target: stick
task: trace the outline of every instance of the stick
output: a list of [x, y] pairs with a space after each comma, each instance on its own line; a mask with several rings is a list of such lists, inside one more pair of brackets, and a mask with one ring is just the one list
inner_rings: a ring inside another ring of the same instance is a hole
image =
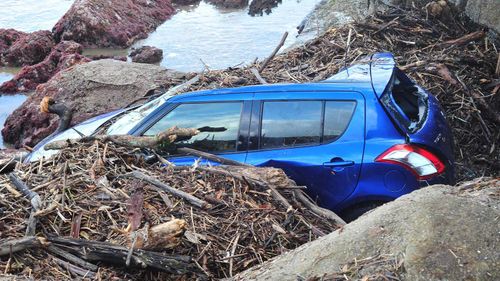
[[210, 153], [204, 152], [190, 148], [184, 147], [182, 148], [177, 148], [177, 151], [183, 153], [200, 157], [212, 161], [217, 162], [223, 165], [244, 166], [249, 167], [253, 167], [253, 166], [246, 164], [233, 160], [221, 157]]
[[482, 38], [486, 35], [484, 31], [476, 31], [471, 33], [470, 33], [459, 38], [451, 40], [441, 43], [442, 46], [452, 46], [450, 45], [460, 46], [469, 43], [469, 42], [478, 40]]
[[54, 150], [62, 149], [81, 143], [85, 143], [92, 142], [96, 140], [103, 142], [112, 142], [120, 146], [136, 148], [153, 148], [161, 144], [176, 142], [180, 136], [184, 140], [193, 136], [199, 133], [198, 129], [184, 128], [179, 128], [175, 126], [153, 136], [143, 136], [121, 135], [100, 135], [83, 137], [78, 139], [72, 139], [56, 141], [48, 144], [43, 147], [47, 150], [56, 149]]
[[94, 264], [87, 262], [80, 258], [54, 245], [48, 245], [47, 250], [51, 253], [56, 255], [84, 268], [87, 270], [94, 271], [94, 272], [98, 270], [98, 266]]
[[259, 73], [262, 72], [267, 65], [274, 57], [283, 45], [288, 35], [288, 32], [285, 32], [282, 37], [279, 43], [269, 57], [267, 58], [266, 59], [259, 68], [258, 71]]
[[26, 232], [26, 236], [33, 236], [36, 231], [36, 225], [38, 221], [37, 217], [35, 215], [37, 211], [41, 208], [42, 203], [40, 197], [37, 193], [30, 190], [28, 186], [22, 181], [13, 173], [10, 173], [8, 176], [10, 180], [17, 189], [25, 196], [29, 199], [32, 207], [29, 218], [27, 223]]
[[258, 70], [255, 68], [250, 68], [250, 70], [261, 84], [268, 84], [266, 80], [260, 75]]
[[96, 272], [90, 271], [79, 267], [69, 262], [63, 260], [56, 257], [52, 256], [53, 261], [75, 275], [90, 279], [95, 279], [96, 275]]
[[185, 192], [169, 186], [165, 184], [154, 178], [144, 174], [138, 171], [134, 171], [124, 175], [124, 176], [129, 177], [133, 177], [137, 179], [146, 181], [153, 185], [162, 189], [162, 190], [177, 196], [184, 199], [190, 203], [200, 208], [209, 208], [210, 204], [203, 200], [199, 199], [192, 195]]
[[0, 256], [10, 255], [17, 252], [32, 248], [41, 247], [47, 244], [47, 241], [43, 238], [31, 236], [15, 239], [7, 239], [0, 242]]
[[304, 194], [302, 190], [294, 190], [294, 193], [297, 198], [302, 203], [309, 209], [316, 214], [331, 220], [341, 225], [345, 225], [346, 223], [342, 218], [333, 212], [327, 209], [320, 207], [313, 202]]

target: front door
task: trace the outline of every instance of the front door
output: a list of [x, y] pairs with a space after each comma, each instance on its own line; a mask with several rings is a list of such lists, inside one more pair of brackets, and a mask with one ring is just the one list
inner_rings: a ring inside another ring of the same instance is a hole
[[363, 158], [365, 121], [364, 112], [364, 97], [358, 93], [292, 93], [285, 97], [270, 95], [255, 95], [252, 112], [249, 143], [249, 151], [246, 159], [246, 163], [258, 166], [271, 166], [283, 169], [299, 185], [307, 186], [307, 194], [321, 206], [334, 210], [336, 206], [350, 195], [356, 187], [360, 172]]

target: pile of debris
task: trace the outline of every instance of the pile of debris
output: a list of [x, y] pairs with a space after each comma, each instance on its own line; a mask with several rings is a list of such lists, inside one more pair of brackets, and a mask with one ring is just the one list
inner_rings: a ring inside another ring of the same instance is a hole
[[201, 79], [187, 90], [211, 89], [225, 87], [234, 87], [264, 83], [297, 83], [321, 81], [336, 73], [342, 68], [362, 59], [368, 54], [387, 51], [393, 53], [402, 70], [437, 97], [443, 107], [454, 134], [456, 147], [455, 152], [458, 180], [464, 180], [487, 175], [494, 176], [500, 171], [499, 133], [500, 117], [498, 110], [500, 106], [500, 73], [499, 44], [488, 37], [482, 27], [456, 15], [446, 19], [431, 16], [424, 11], [416, 9], [408, 11], [395, 8], [383, 14], [379, 14], [362, 22], [331, 29], [327, 32], [302, 46], [290, 50], [271, 59], [242, 68], [231, 68], [221, 71], [210, 71], [203, 73]]
[[[228, 277], [333, 231], [345, 223], [331, 212], [316, 206], [304, 195], [303, 190], [278, 169], [252, 167], [222, 158], [218, 161], [232, 165], [183, 167], [170, 165], [167, 160], [156, 154], [156, 162], [148, 164], [153, 150], [115, 145], [129, 141], [129, 136], [79, 141], [75, 143], [62, 142], [51, 145], [64, 149], [51, 159], [25, 165], [19, 165], [14, 172], [0, 177], [0, 268], [2, 272], [33, 277], [37, 279], [104, 278], [134, 279], [221, 278]], [[180, 148], [177, 150], [211, 159], [217, 156]], [[182, 134], [166, 137], [170, 142]], [[135, 143], [152, 143], [134, 139]]]

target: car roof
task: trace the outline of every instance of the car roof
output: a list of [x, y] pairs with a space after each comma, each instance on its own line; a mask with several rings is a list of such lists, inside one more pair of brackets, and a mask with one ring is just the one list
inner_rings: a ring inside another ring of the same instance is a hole
[[204, 90], [186, 93], [177, 95], [169, 99], [170, 102], [174, 102], [180, 100], [193, 97], [212, 95], [239, 94], [254, 94], [257, 96], [262, 93], [277, 92], [292, 92], [303, 93], [305, 92], [313, 94], [315, 92], [332, 92], [333, 95], [336, 92], [359, 92], [365, 95], [373, 95], [373, 88], [369, 82], [348, 83], [342, 82], [330, 83], [321, 82], [317, 83], [284, 84], [276, 84], [256, 85], [246, 86], [235, 88], [227, 88], [208, 90]]
[[375, 94], [380, 97], [391, 80], [395, 65], [394, 56], [390, 53], [377, 53], [355, 63], [323, 81], [312, 83], [274, 84], [244, 86], [235, 88], [225, 88], [209, 90], [204, 90], [180, 94], [170, 98], [171, 102], [191, 97], [211, 95], [232, 94], [254, 94], [274, 92], [295, 92], [299, 93], [310, 92], [323, 92], [327, 91], [333, 94], [336, 92], [359, 92], [368, 97]]

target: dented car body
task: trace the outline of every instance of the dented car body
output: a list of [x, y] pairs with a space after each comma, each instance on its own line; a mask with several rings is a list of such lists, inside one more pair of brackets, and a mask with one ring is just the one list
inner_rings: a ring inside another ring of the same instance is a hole
[[[202, 91], [170, 96], [163, 96], [137, 108], [121, 110], [96, 117], [62, 133], [41, 142], [27, 160], [34, 161], [55, 152], [45, 150], [42, 146], [52, 141], [94, 134], [104, 127], [107, 134], [153, 135], [170, 127], [211, 128], [190, 139], [178, 144], [256, 166], [270, 166], [283, 169], [297, 184], [306, 186], [308, 195], [321, 206], [339, 212], [346, 212], [389, 201], [424, 186], [439, 183], [454, 184], [453, 138], [442, 109], [434, 96], [417, 85], [396, 67], [393, 55], [386, 53], [378, 53], [346, 69], [324, 81], [316, 83], [264, 85]], [[170, 155], [168, 159], [177, 165], [192, 165], [196, 157], [181, 155]]]

